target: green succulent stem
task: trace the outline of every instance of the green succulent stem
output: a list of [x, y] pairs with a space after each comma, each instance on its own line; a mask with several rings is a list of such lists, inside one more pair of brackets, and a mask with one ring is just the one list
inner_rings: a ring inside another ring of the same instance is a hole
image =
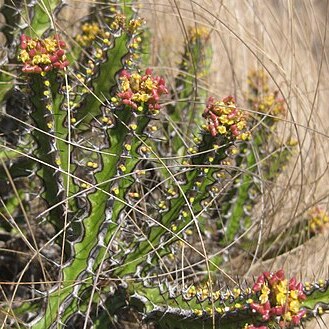
[[[81, 23], [81, 34], [71, 35], [71, 31], [60, 31], [56, 16], [65, 4], [62, 0], [34, 1], [4, 1], [1, 11], [6, 23], [3, 30], [10, 55], [0, 70], [0, 101], [5, 118], [19, 126], [12, 135], [5, 121], [1, 121], [0, 183], [7, 187], [7, 178], [18, 182], [17, 195], [0, 191], [1, 201], [0, 211], [8, 222], [0, 228], [14, 237], [16, 225], [21, 226], [18, 214], [22, 199], [35, 193], [45, 201], [34, 200], [41, 209], [43, 223], [30, 216], [41, 232], [45, 221], [52, 229], [42, 232], [49, 241], [36, 246], [45, 267], [56, 282], [49, 291], [39, 290], [35, 300], [23, 302], [10, 314], [20, 327], [39, 329], [94, 326], [99, 329], [111, 328], [118, 314], [130, 307], [141, 314], [144, 322], [155, 321], [158, 328], [215, 328], [248, 328], [249, 324], [278, 328], [278, 319], [282, 315], [299, 317], [306, 310], [304, 321], [329, 309], [328, 280], [301, 286], [283, 279], [270, 293], [267, 289], [272, 284], [264, 273], [251, 289], [239, 287], [214, 291], [211, 279], [226, 261], [221, 253], [206, 256], [205, 237], [216, 229], [215, 244], [224, 250], [232, 245], [255, 250], [252, 239], [246, 235], [239, 244], [233, 241], [251, 222], [250, 211], [263, 191], [257, 183], [257, 178], [273, 182], [291, 156], [290, 146], [278, 142], [273, 138], [277, 121], [273, 117], [256, 115], [249, 123], [254, 127], [252, 141], [248, 142], [247, 120], [242, 110], [238, 109], [232, 96], [216, 102], [212, 96], [204, 107], [207, 95], [205, 79], [209, 73], [212, 54], [210, 34], [199, 27], [189, 32], [169, 104], [160, 106], [159, 98], [168, 92], [163, 79], [147, 69], [143, 75], [139, 69], [138, 58], [145, 61], [149, 54], [140, 54], [148, 40], [140, 35], [142, 21], [135, 16], [134, 1], [114, 1], [91, 4], [89, 13]], [[196, 253], [198, 265], [210, 276], [208, 284], [197, 290], [185, 272], [196, 270], [195, 264], [180, 270], [188, 278], [181, 286], [172, 261], [186, 247]], [[262, 245], [271, 258], [294, 248], [296, 237], [309, 226], [302, 220], [284, 233], [274, 232]], [[260, 90], [251, 90], [250, 106], [260, 106], [253, 111], [283, 109], [274, 92], [259, 105]], [[266, 313], [270, 303], [277, 306], [277, 319]], [[275, 302], [283, 298], [292, 302], [284, 309]], [[276, 298], [278, 287], [287, 290], [286, 296]], [[7, 108], [17, 108], [21, 113], [15, 116], [8, 113]], [[273, 243], [278, 239], [293, 240], [278, 246]], [[308, 232], [307, 238], [314, 236], [315, 232]], [[29, 234], [23, 224], [22, 233]]]

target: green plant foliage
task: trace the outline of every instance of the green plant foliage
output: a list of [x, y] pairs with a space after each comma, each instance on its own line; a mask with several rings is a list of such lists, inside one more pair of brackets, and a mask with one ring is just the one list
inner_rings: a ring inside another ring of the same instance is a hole
[[[168, 144], [167, 148], [171, 149], [171, 152], [181, 155], [185, 154], [186, 150], [186, 141], [191, 138], [189, 131], [196, 128], [196, 124], [202, 125], [202, 122], [199, 114], [203, 109], [203, 103], [207, 96], [207, 89], [205, 85], [205, 80], [209, 73], [212, 57], [212, 49], [210, 41], [210, 34], [208, 30], [200, 26], [197, 26], [189, 29], [187, 36], [186, 44], [182, 56], [182, 60], [178, 67], [179, 73], [176, 78], [173, 90], [169, 93], [172, 95], [173, 101], [167, 108], [170, 124], [165, 125]], [[182, 123], [182, 118], [186, 119]]]
[[[16, 55], [7, 58], [0, 71], [2, 116], [0, 122], [0, 184], [13, 189], [1, 193], [0, 213], [5, 221], [0, 231], [16, 237], [24, 237], [33, 253], [31, 265], [35, 258], [40, 261], [35, 270], [41, 282], [30, 287], [34, 294], [24, 292], [32, 298], [16, 305], [7, 299], [3, 310], [10, 325], [35, 329], [56, 328], [110, 328], [119, 313], [131, 307], [140, 314], [145, 322], [155, 321], [159, 328], [214, 328], [216, 323], [221, 328], [277, 328], [285, 324], [291, 328], [329, 308], [328, 280], [304, 286], [293, 279], [285, 279], [283, 271], [261, 274], [252, 288], [239, 286], [217, 290], [212, 279], [228, 261], [218, 255], [208, 255], [205, 245], [196, 246], [194, 241], [212, 233], [217, 247], [228, 248], [237, 236], [250, 226], [252, 209], [263, 192], [258, 183], [258, 178], [271, 182], [275, 180], [293, 152], [291, 144], [278, 142], [275, 137], [278, 118], [284, 115], [284, 103], [276, 93], [271, 93], [264, 73], [250, 73], [247, 100], [253, 114], [249, 115], [238, 107], [232, 96], [219, 99], [207, 95], [204, 79], [209, 72], [212, 53], [210, 34], [199, 26], [188, 32], [187, 41], [173, 89], [169, 91], [165, 80], [150, 69], [140, 70], [141, 62], [146, 66], [149, 34], [142, 35], [144, 21], [138, 17], [133, 1], [111, 1], [106, 4], [95, 3], [90, 5], [88, 15], [79, 22], [79, 32], [72, 35], [59, 31], [56, 24], [57, 14], [65, 4], [61, 1], [34, 2], [5, 1], [1, 10], [7, 23], [4, 31], [8, 49]], [[207, 275], [192, 280], [188, 269], [180, 271], [186, 278], [185, 284], [177, 283], [177, 263], [185, 261], [184, 249], [189, 249]], [[313, 221], [301, 224], [311, 230], [310, 238], [320, 231], [327, 221], [327, 215], [320, 210], [311, 215]], [[25, 218], [35, 213], [32, 202], [18, 202], [32, 196], [40, 210], [32, 225]], [[35, 240], [32, 226], [46, 227], [43, 238], [38, 244]], [[274, 250], [277, 255], [297, 247], [288, 243], [282, 251]], [[267, 249], [277, 237], [276, 233], [263, 243]], [[242, 246], [253, 246], [249, 236], [240, 241]], [[300, 225], [292, 229], [296, 235], [300, 234]], [[17, 219], [24, 216], [27, 223]]]

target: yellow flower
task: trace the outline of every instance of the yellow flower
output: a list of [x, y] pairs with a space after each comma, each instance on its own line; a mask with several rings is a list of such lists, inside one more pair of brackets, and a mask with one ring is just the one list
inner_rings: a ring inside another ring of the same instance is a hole
[[144, 81], [143, 86], [144, 88], [145, 86], [145, 88], [150, 90], [151, 92], [155, 87], [155, 86], [153, 82], [150, 78], [148, 78]]
[[261, 295], [260, 295], [259, 299], [261, 302], [261, 304], [265, 304], [268, 300], [268, 295], [269, 297], [270, 290], [268, 286], [264, 284], [262, 287], [261, 291]]
[[245, 132], [239, 135], [241, 136], [239, 138], [244, 141], [249, 139], [250, 137], [250, 132]]
[[20, 59], [23, 63], [29, 60], [30, 58], [30, 57], [27, 51], [25, 50], [21, 50], [19, 57]]
[[201, 316], [203, 315], [203, 311], [198, 309], [194, 309], [194, 313], [195, 315], [200, 317]]
[[32, 60], [32, 64], [34, 65], [39, 64], [42, 62], [41, 57], [41, 55], [35, 55]]
[[139, 91], [140, 87], [140, 83], [141, 77], [139, 74], [135, 73], [131, 75], [130, 84], [131, 84], [131, 88], [135, 91]]
[[46, 54], [42, 54], [41, 57], [41, 63], [44, 64], [50, 64], [51, 62], [51, 61], [48, 55]]
[[226, 127], [222, 125], [219, 125], [217, 129], [220, 134], [225, 134], [227, 131]]
[[196, 26], [198, 27], [193, 27], [189, 29], [189, 37], [190, 37], [192, 42], [196, 42], [197, 39], [202, 38], [206, 39], [209, 35], [209, 31], [207, 28], [200, 26]]
[[143, 20], [138, 18], [139, 19], [131, 19], [128, 24], [129, 27], [129, 31], [132, 33], [136, 32], [137, 29], [143, 24]]
[[277, 304], [282, 306], [285, 305], [286, 301], [287, 297], [286, 299], [286, 294], [282, 293], [278, 293], [276, 296], [276, 300]]
[[241, 121], [237, 123], [237, 126], [238, 130], [243, 130], [246, 126], [246, 121]]
[[123, 79], [122, 77], [121, 87], [123, 91], [125, 91], [129, 90], [130, 86], [130, 84], [129, 80], [125, 77]]
[[275, 286], [275, 287], [278, 291], [284, 293], [285, 295], [288, 291], [288, 281], [286, 280], [281, 280], [283, 281], [279, 281]]
[[150, 98], [150, 96], [146, 94], [142, 94], [139, 93], [135, 94], [132, 98], [133, 101], [137, 102], [146, 103]]
[[147, 102], [149, 100], [150, 96], [146, 94], [141, 94], [139, 98], [140, 102]]
[[35, 40], [31, 39], [27, 41], [27, 45], [29, 49], [31, 49], [35, 48], [37, 44]]
[[48, 52], [54, 52], [56, 50], [57, 46], [57, 41], [55, 39], [51, 38], [46, 38], [44, 41], [44, 43], [45, 47]]
[[297, 314], [299, 312], [300, 308], [300, 304], [298, 300], [294, 300], [290, 302], [289, 307], [290, 311], [291, 311], [295, 314]]
[[298, 298], [298, 290], [291, 290], [290, 293], [290, 297], [293, 299], [297, 300]]
[[229, 120], [227, 119], [227, 115], [221, 115], [219, 118], [220, 122], [223, 124], [227, 124]]
[[31, 61], [33, 65], [42, 64], [50, 64], [51, 62], [48, 55], [44, 54], [40, 55], [35, 55], [32, 60], [33, 61]]
[[231, 113], [232, 109], [232, 108], [228, 106], [224, 106], [222, 107], [221, 108], [221, 112], [228, 115], [229, 114]]
[[195, 296], [196, 294], [196, 290], [195, 286], [192, 285], [187, 291], [185, 295], [187, 297], [185, 298], [190, 298]]

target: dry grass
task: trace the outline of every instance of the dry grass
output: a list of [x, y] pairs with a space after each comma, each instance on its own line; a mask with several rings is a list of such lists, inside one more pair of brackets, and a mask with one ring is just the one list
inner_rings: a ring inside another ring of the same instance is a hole
[[[269, 190], [264, 182], [265, 197], [259, 202], [255, 217], [263, 225], [258, 225], [256, 233], [260, 240], [264, 231], [282, 226], [287, 227], [316, 203], [328, 208], [329, 184], [328, 160], [329, 150], [329, 124], [328, 115], [329, 91], [328, 34], [329, 2], [324, 0], [300, 0], [296, 1], [274, 0], [182, 0], [145, 1], [141, 0], [141, 12], [152, 32], [151, 59], [151, 66], [155, 67], [172, 81], [177, 72], [175, 69], [182, 50], [188, 27], [197, 24], [207, 27], [211, 32], [211, 40], [214, 51], [214, 56], [209, 80], [200, 80], [200, 84], [208, 89], [210, 94], [218, 96], [234, 95], [239, 105], [248, 111], [247, 105], [243, 103], [243, 91], [247, 89], [246, 78], [250, 68], [264, 68], [271, 77], [271, 82], [287, 101], [288, 116], [282, 121], [278, 138], [284, 140], [290, 136], [298, 141], [297, 152], [279, 178], [275, 187]], [[289, 277], [295, 275], [300, 279], [310, 281], [328, 276], [329, 258], [328, 253], [329, 243], [327, 231], [288, 253], [262, 262], [262, 254], [255, 255], [255, 263], [241, 270], [241, 264], [233, 264], [240, 269], [239, 275], [249, 279], [264, 270], [283, 268]], [[82, 12], [87, 8], [82, 1], [68, 1], [69, 6], [65, 9], [59, 22], [62, 29], [72, 28], [77, 20], [76, 11]], [[306, 328], [327, 328], [326, 324], [314, 321]]]

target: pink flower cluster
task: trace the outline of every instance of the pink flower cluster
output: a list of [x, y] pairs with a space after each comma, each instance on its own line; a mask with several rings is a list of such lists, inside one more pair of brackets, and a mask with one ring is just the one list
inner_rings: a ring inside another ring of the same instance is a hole
[[165, 83], [164, 79], [158, 76], [152, 76], [152, 70], [150, 68], [146, 69], [144, 76], [136, 72], [130, 73], [125, 70], [122, 71], [120, 75], [120, 83], [119, 87], [120, 91], [113, 100], [115, 104], [117, 102], [126, 105], [134, 110], [143, 111], [145, 108], [151, 111], [159, 110], [160, 106], [159, 102], [161, 95], [169, 93]]
[[67, 61], [65, 54], [66, 43], [56, 34], [52, 36], [45, 39], [32, 38], [23, 34], [20, 39], [21, 39], [20, 46], [20, 52], [17, 58], [24, 63], [22, 71], [26, 73], [35, 73], [40, 74], [40, 73], [49, 71], [55, 68], [61, 70], [65, 70], [63, 69], [69, 65], [68, 59]]
[[208, 123], [205, 130], [208, 130], [213, 137], [220, 135], [230, 138], [243, 140], [247, 140], [250, 136], [250, 132], [246, 130], [247, 124], [245, 115], [236, 106], [234, 98], [232, 96], [228, 96], [221, 101], [216, 100], [210, 96], [207, 102], [206, 109], [204, 110], [203, 117], [207, 119]]
[[[253, 287], [253, 291], [259, 295], [259, 303], [252, 302], [250, 306], [253, 311], [261, 315], [262, 320], [267, 321], [277, 319], [281, 328], [286, 328], [292, 325], [298, 325], [306, 312], [305, 310], [301, 310], [301, 302], [307, 298], [303, 291], [303, 285], [297, 282], [295, 278], [291, 278], [288, 282], [285, 278], [283, 270], [280, 270], [275, 273], [265, 272], [259, 276]], [[255, 329], [253, 328], [265, 329], [266, 327], [262, 326], [260, 327], [248, 327], [248, 329]]]

